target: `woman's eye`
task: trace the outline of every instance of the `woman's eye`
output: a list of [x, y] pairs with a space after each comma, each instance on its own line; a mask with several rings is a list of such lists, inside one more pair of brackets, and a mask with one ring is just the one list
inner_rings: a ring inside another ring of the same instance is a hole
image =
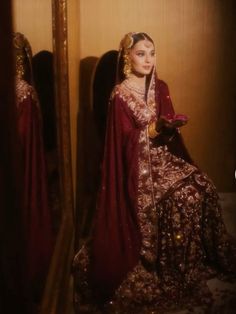
[[144, 56], [144, 53], [140, 52], [136, 54], [139, 56]]

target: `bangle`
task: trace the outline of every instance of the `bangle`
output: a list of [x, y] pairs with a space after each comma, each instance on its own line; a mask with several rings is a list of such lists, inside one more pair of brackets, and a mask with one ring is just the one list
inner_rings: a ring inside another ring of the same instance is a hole
[[156, 129], [156, 123], [155, 121], [151, 123], [148, 125], [148, 133], [149, 137], [153, 139], [159, 135], [159, 133]]

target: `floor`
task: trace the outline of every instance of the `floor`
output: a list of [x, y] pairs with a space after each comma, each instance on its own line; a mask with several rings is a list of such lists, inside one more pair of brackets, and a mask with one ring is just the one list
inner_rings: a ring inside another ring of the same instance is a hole
[[[231, 314], [236, 313], [236, 283], [228, 283], [221, 281], [217, 279], [211, 279], [208, 283], [214, 299], [214, 303], [211, 310], [205, 310], [201, 308], [188, 308], [173, 312], [165, 313], [166, 314]], [[229, 233], [236, 239], [236, 193], [220, 193], [219, 195], [223, 210], [223, 217]], [[71, 293], [69, 297], [71, 298], [71, 302], [69, 304], [68, 310], [66, 313], [70, 314], [74, 314], [73, 307], [72, 296], [73, 286], [73, 282], [71, 278]], [[133, 312], [129, 314], [134, 314]], [[164, 314], [163, 312], [159, 314]]]

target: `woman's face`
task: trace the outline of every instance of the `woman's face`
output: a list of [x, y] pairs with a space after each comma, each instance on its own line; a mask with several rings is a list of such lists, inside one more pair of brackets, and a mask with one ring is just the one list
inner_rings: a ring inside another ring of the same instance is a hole
[[153, 43], [146, 39], [138, 42], [131, 48], [129, 55], [130, 56], [132, 72], [136, 75], [141, 76], [149, 75], [155, 63], [155, 49]]

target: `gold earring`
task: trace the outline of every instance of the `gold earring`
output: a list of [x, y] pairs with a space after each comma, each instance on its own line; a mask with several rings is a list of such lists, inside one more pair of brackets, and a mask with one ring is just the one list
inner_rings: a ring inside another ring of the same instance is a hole
[[128, 78], [130, 76], [131, 72], [131, 62], [129, 57], [128, 54], [125, 54], [124, 57], [124, 67], [123, 71], [126, 78]]

